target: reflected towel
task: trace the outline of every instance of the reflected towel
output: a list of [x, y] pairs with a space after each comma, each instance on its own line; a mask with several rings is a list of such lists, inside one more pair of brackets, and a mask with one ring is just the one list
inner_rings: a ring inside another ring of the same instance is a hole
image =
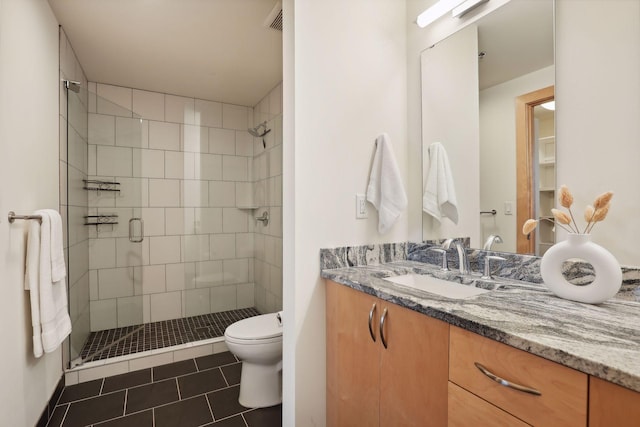
[[388, 231], [407, 206], [408, 201], [393, 151], [391, 147], [389, 136], [384, 132], [376, 140], [376, 150], [370, 175], [366, 198], [371, 202], [378, 211], [379, 222], [378, 223], [378, 229], [379, 233], [383, 234]]
[[[39, 210], [34, 213], [42, 217], [42, 224], [34, 220], [30, 221], [27, 242], [27, 253], [25, 279], [25, 289], [30, 291], [31, 312], [33, 332], [33, 349], [35, 357], [40, 357], [45, 352], [52, 352], [60, 345], [71, 331], [71, 324], [67, 308], [67, 293], [65, 280], [66, 272], [64, 265], [64, 260], [62, 256], [62, 270], [58, 264], [60, 259], [55, 260], [58, 277], [64, 271], [64, 275], [57, 281], [53, 280], [53, 274], [52, 240], [56, 240], [62, 236], [61, 221], [51, 220], [52, 216], [59, 216], [58, 212], [53, 213], [49, 210]], [[61, 229], [52, 231], [52, 224]], [[62, 247], [61, 238], [58, 242]], [[55, 248], [56, 255], [59, 248]]]
[[457, 203], [453, 178], [447, 154], [442, 144], [438, 142], [434, 142], [428, 147], [429, 161], [429, 169], [425, 185], [425, 191], [423, 197], [423, 211], [440, 221], [444, 218], [448, 218], [457, 225], [458, 217]]

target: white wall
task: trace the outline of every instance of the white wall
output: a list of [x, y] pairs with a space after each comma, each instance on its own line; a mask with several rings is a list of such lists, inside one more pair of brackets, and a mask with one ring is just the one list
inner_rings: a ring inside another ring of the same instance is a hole
[[556, 59], [557, 79], [556, 98], [558, 107], [557, 114], [557, 185], [566, 184], [574, 194], [577, 213], [581, 218], [585, 204], [590, 204], [598, 194], [610, 190], [615, 193], [607, 220], [594, 227], [593, 240], [609, 249], [623, 265], [640, 265], [638, 242], [640, 238], [640, 223], [637, 218], [640, 207], [640, 192], [638, 186], [640, 175], [638, 164], [640, 157], [640, 107], [640, 2], [633, 0], [591, 1], [557, 0]]
[[[640, 265], [640, 259], [635, 248], [640, 237], [640, 224], [632, 217], [640, 208], [640, 194], [635, 187], [640, 178], [637, 160], [640, 156], [640, 124], [637, 119], [640, 114], [640, 50], [637, 43], [640, 38], [640, 3], [634, 0], [589, 1], [573, 0], [556, 0], [556, 78], [558, 163], [557, 184], [567, 184], [574, 193], [577, 216], [581, 216], [585, 205], [591, 203], [598, 194], [610, 190], [615, 193], [608, 219], [593, 230], [594, 240], [611, 250], [623, 265]], [[409, 196], [411, 216], [410, 237], [415, 240], [421, 237], [416, 231], [420, 225], [414, 213], [419, 195], [414, 182], [419, 181], [421, 167], [418, 163], [420, 142], [420, 78], [419, 55], [421, 51], [455, 30], [455, 26], [448, 17], [423, 30], [412, 24], [407, 28], [408, 116], [409, 151], [412, 192]], [[434, 0], [407, 0], [407, 22], [411, 22], [421, 12], [435, 2]], [[486, 3], [481, 13], [494, 9], [510, 0]], [[465, 18], [458, 23], [458, 28], [469, 23]], [[474, 13], [470, 20], [479, 17]]]
[[[554, 85], [554, 67], [550, 66], [480, 91], [480, 206], [482, 210], [497, 209], [496, 216], [486, 215], [480, 216], [481, 242], [473, 247], [481, 247], [485, 239], [491, 234], [499, 234], [504, 242], [495, 246], [496, 250], [511, 252], [516, 252], [517, 227], [516, 154], [515, 97], [546, 87]], [[512, 203], [512, 215], [505, 215], [504, 204], [507, 200]]]
[[3, 347], [0, 356], [0, 374], [3, 384], [0, 388], [0, 417], [3, 425], [22, 426], [33, 426], [38, 420], [62, 374], [62, 351], [59, 349], [38, 359], [33, 358], [29, 295], [24, 289], [23, 277], [25, 257], [26, 221], [18, 221], [10, 225], [6, 218], [7, 211], [13, 210], [22, 214], [43, 208], [58, 209], [58, 92], [59, 88], [58, 51], [58, 24], [47, 3], [40, 0], [0, 0], [0, 181], [3, 187], [0, 196], [0, 339]]
[[402, 241], [407, 239], [407, 214], [403, 215], [388, 233], [382, 236], [377, 233], [377, 214], [370, 204], [368, 220], [355, 220], [355, 193], [365, 193], [375, 138], [382, 132], [387, 132], [390, 136], [403, 178], [407, 182], [405, 14], [404, 3], [396, 0], [354, 1], [331, 0], [320, 2], [297, 1], [293, 11], [291, 1], [285, 4], [285, 42], [284, 106], [285, 127], [284, 152], [285, 260], [284, 264], [285, 324], [284, 341], [284, 426], [321, 426], [325, 424], [325, 321], [324, 284], [319, 275], [319, 248], [353, 244]]

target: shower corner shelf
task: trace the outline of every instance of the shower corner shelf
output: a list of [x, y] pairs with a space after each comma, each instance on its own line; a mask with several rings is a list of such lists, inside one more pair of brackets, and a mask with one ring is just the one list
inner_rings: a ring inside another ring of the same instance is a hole
[[82, 188], [86, 190], [96, 191], [100, 192], [101, 191], [120, 192], [119, 187], [121, 183], [113, 181], [91, 180], [82, 180], [86, 185]]
[[95, 225], [96, 227], [100, 225], [118, 225], [118, 214], [110, 214], [108, 215], [89, 215], [84, 217], [86, 221], [84, 225]]

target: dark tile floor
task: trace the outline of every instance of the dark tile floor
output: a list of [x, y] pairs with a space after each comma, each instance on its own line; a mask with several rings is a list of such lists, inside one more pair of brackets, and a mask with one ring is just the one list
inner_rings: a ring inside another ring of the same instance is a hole
[[237, 321], [260, 314], [254, 307], [176, 319], [93, 332], [89, 336], [80, 354], [84, 362], [93, 361], [182, 344], [195, 341], [223, 336], [226, 328]]
[[281, 405], [268, 408], [248, 409], [238, 403], [241, 363], [229, 352], [225, 352], [105, 378], [66, 387], [62, 393], [48, 427], [77, 427], [82, 426], [105, 427], [202, 427], [206, 426], [229, 427], [281, 427]]

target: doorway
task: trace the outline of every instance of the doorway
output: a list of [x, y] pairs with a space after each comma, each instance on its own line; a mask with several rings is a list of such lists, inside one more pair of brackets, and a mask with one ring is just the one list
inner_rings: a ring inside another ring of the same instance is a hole
[[[555, 242], [554, 229], [550, 209], [554, 207], [555, 197], [555, 111], [541, 107], [554, 100], [554, 85], [545, 88], [522, 95], [516, 98], [516, 114], [517, 212], [517, 253], [541, 256], [547, 248]], [[534, 232], [524, 235], [520, 232], [526, 220], [531, 218], [539, 220], [540, 224]]]

